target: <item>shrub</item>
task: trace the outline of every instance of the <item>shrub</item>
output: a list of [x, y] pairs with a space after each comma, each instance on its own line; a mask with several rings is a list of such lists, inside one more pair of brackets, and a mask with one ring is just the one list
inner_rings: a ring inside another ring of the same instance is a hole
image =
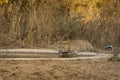
[[120, 57], [119, 59], [118, 54], [114, 54], [110, 59], [109, 57], [109, 61], [120, 61]]
[[59, 57], [64, 58], [69, 58], [77, 56], [76, 55], [76, 54], [69, 51], [67, 52], [59, 52]]

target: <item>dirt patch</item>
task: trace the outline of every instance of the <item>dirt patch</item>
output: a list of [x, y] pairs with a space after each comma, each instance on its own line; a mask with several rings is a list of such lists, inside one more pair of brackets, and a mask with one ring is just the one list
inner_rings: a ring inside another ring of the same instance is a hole
[[31, 61], [0, 61], [0, 80], [119, 80], [120, 78], [120, 62], [117, 62], [109, 61], [105, 59], [95, 59], [93, 60], [80, 60], [62, 61], [43, 60]]

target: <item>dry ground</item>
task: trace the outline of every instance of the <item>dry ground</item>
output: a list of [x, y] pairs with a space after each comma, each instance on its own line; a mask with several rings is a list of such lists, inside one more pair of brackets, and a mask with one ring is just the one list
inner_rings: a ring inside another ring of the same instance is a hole
[[109, 61], [106, 59], [94, 59], [92, 60], [72, 60], [68, 61], [50, 60], [44, 60], [26, 61], [0, 61], [0, 80], [120, 80], [120, 62], [110, 61]]

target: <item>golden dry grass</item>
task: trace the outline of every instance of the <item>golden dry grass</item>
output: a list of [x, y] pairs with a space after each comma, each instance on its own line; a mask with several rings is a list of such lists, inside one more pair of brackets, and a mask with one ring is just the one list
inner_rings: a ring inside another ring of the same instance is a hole
[[120, 4], [119, 0], [42, 0], [19, 0], [21, 1], [13, 0], [0, 0], [0, 48], [9, 48], [24, 47], [47, 47], [53, 43], [54, 42], [72, 39], [70, 40], [77, 39], [84, 39], [90, 41], [94, 46], [98, 47], [102, 47], [107, 44], [111, 44], [117, 46], [119, 46], [120, 42], [120, 26], [119, 28], [120, 22]]

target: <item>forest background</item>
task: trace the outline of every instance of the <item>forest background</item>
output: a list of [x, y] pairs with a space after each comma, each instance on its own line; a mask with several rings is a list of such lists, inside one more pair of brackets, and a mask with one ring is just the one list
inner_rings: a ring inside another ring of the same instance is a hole
[[40, 48], [47, 47], [56, 42], [66, 40], [83, 39], [87, 40], [92, 43], [95, 47], [102, 47], [107, 44], [110, 44], [114, 46], [120, 46], [120, 0], [0, 0], [0, 48], [23, 48], [21, 47], [30, 48]]

